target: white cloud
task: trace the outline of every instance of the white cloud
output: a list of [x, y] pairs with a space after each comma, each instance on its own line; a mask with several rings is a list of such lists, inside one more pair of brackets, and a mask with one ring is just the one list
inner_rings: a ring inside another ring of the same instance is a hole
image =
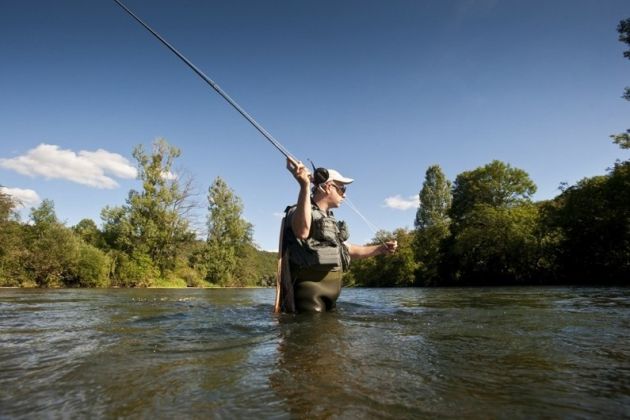
[[135, 167], [131, 166], [128, 160], [119, 154], [109, 152], [99, 148], [96, 152], [82, 151], [79, 152], [79, 156], [87, 159], [103, 169], [109, 172], [116, 177], [130, 179], [137, 177], [137, 171]]
[[385, 207], [391, 208], [399, 210], [407, 210], [413, 208], [419, 208], [419, 196], [410, 196], [407, 198], [402, 197], [399, 195], [395, 195], [397, 196], [388, 197], [384, 200], [385, 204]]
[[26, 189], [14, 188], [0, 187], [0, 191], [5, 194], [10, 196], [16, 200], [17, 200], [17, 209], [28, 207], [32, 207], [41, 202], [41, 198], [39, 196], [34, 190]]
[[0, 167], [13, 170], [21, 174], [33, 177], [42, 176], [48, 179], [62, 179], [97, 188], [110, 189], [118, 187], [118, 183], [111, 177], [130, 179], [136, 178], [137, 171], [123, 156], [100, 149], [93, 151], [80, 151], [78, 154], [71, 150], [60, 149], [57, 145], [41, 144], [35, 148], [30, 150], [24, 155], [9, 159], [0, 159]]

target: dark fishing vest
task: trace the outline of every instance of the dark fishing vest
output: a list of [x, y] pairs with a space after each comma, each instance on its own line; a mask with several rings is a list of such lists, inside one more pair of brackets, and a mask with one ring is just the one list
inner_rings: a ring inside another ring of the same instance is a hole
[[[289, 250], [291, 267], [300, 269], [307, 268], [320, 269], [324, 271], [339, 270], [347, 271], [350, 263], [350, 257], [348, 249], [344, 243], [349, 237], [347, 226], [344, 221], [336, 221], [332, 212], [323, 212], [315, 204], [311, 204], [312, 218], [311, 227], [308, 238], [303, 240], [297, 238], [291, 228], [291, 218], [287, 217], [283, 239], [284, 248]], [[296, 205], [287, 207], [285, 211], [287, 216], [292, 215]]]

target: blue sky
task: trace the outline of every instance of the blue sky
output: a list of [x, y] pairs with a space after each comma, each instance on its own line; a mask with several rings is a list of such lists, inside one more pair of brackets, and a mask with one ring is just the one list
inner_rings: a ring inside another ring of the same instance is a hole
[[[628, 0], [585, 1], [439, 0], [202, 1], [125, 0], [129, 6], [225, 90], [296, 156], [339, 171], [356, 179], [347, 195], [375, 226], [386, 230], [413, 226], [416, 198], [428, 166], [439, 163], [451, 181], [460, 173], [499, 159], [527, 171], [538, 187], [537, 200], [555, 197], [560, 182], [574, 183], [582, 178], [604, 173], [624, 153], [607, 138], [630, 127], [630, 104], [619, 97], [630, 82], [630, 62], [622, 57], [624, 46], [617, 41], [616, 24], [630, 15]], [[283, 156], [206, 84], [110, 0], [40, 1], [5, 3], [0, 16], [0, 183], [31, 205], [44, 198], [53, 199], [58, 216], [70, 226], [87, 217], [100, 224], [100, 212], [104, 206], [122, 205], [130, 188], [137, 188], [131, 154], [134, 144], [149, 145], [160, 136], [183, 151], [175, 166], [194, 177], [201, 209], [196, 224], [203, 225], [206, 190], [215, 178], [220, 175], [245, 203], [244, 217], [254, 225], [254, 239], [263, 250], [277, 247], [279, 213], [296, 199], [297, 185], [286, 170]], [[367, 225], [346, 206], [336, 212], [350, 223], [352, 242], [364, 243], [374, 235]]]

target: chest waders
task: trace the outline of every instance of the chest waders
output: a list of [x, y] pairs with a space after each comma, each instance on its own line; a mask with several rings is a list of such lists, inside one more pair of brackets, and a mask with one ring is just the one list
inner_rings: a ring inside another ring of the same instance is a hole
[[[347, 226], [342, 222], [337, 222], [331, 213], [322, 212], [316, 205], [312, 205], [312, 215], [311, 230], [307, 239], [303, 240], [297, 239], [291, 228], [291, 221], [295, 207], [289, 207], [286, 211], [286, 219], [283, 223], [281, 243], [281, 258], [279, 266], [279, 287], [284, 298], [277, 299], [276, 308], [288, 312], [321, 312], [333, 309], [341, 291], [343, 271], [348, 269], [350, 259], [347, 247], [343, 242], [348, 239]], [[288, 297], [287, 288], [287, 277], [289, 273], [293, 296]]]
[[298, 312], [321, 312], [333, 309], [341, 292], [342, 280], [342, 276], [343, 272], [341, 270], [333, 271], [321, 271], [305, 269], [299, 270], [293, 275], [295, 283], [294, 288], [295, 304]]

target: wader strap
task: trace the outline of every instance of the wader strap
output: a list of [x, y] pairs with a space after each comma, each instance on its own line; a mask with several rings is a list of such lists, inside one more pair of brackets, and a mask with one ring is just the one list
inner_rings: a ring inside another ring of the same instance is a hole
[[290, 251], [287, 249], [282, 259], [281, 268], [281, 286], [282, 290], [281, 307], [281, 312], [292, 313], [296, 313], [296, 307], [294, 293], [294, 284], [290, 268]]
[[283, 217], [281, 224], [279, 241], [278, 258], [276, 278], [276, 293], [273, 313], [288, 312], [295, 312], [295, 304], [293, 286], [289, 264], [289, 250], [284, 250], [283, 241], [285, 227], [286, 217]]
[[283, 252], [283, 243], [284, 229], [285, 221], [286, 217], [283, 217], [281, 223], [279, 240], [278, 259], [277, 263], [276, 284], [276, 292], [273, 313], [280, 313], [281, 309], [281, 282], [282, 274]]

